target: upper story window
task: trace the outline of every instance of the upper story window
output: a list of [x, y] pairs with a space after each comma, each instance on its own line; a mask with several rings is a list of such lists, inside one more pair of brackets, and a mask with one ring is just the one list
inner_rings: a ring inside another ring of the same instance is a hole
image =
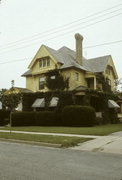
[[111, 72], [111, 68], [109, 67], [107, 67], [106, 72], [106, 74], [110, 75]]
[[50, 59], [47, 59], [47, 66], [50, 66]]
[[39, 62], [39, 67], [46, 67], [50, 66], [51, 62], [50, 64], [50, 58], [48, 57], [43, 57], [45, 58], [41, 58]]
[[74, 80], [78, 81], [79, 79], [79, 73], [75, 72], [74, 75]]
[[45, 77], [40, 77], [39, 82], [39, 88], [40, 90], [44, 89], [45, 85]]
[[106, 79], [107, 83], [111, 86], [111, 80], [110, 79]]

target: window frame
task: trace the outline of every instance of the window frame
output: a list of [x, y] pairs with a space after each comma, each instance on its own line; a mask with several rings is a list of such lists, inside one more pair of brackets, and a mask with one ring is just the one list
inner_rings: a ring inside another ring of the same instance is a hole
[[[45, 87], [45, 77], [40, 77], [39, 80], [39, 90], [43, 90]], [[41, 79], [42, 79], [42, 80], [41, 81]], [[41, 86], [42, 86], [42, 87], [41, 88]]]
[[79, 73], [78, 72], [74, 72], [74, 79], [75, 81], [79, 81]]
[[39, 59], [39, 67], [42, 68], [46, 67], [50, 67], [51, 63], [50, 57], [48, 56], [44, 57]]

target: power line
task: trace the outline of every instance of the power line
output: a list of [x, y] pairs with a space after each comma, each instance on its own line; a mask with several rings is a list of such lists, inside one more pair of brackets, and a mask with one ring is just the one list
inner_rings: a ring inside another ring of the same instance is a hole
[[[72, 26], [70, 25], [75, 26], [71, 24], [73, 24], [85, 19], [91, 18], [92, 16], [96, 16], [97, 15], [105, 12], [115, 8], [119, 6], [119, 8], [122, 4], [120, 4], [115, 6], [114, 6], [110, 8], [106, 9], [102, 11], [100, 11], [96, 13], [92, 14], [88, 16], [77, 20], [70, 23], [66, 24], [62, 26], [56, 27], [58, 28], [53, 28], [47, 31], [37, 34], [34, 35], [26, 38], [24, 38], [20, 40], [10, 43], [8, 43], [8, 46], [12, 46], [10, 45], [13, 44], [17, 43], [18, 42], [19, 44], [20, 41], [27, 41], [27, 39], [30, 39], [31, 37], [31, 39], [36, 36], [39, 36], [39, 35], [48, 33], [48, 35], [50, 35], [56, 33], [60, 31], [64, 31], [63, 30], [65, 28], [66, 29], [68, 29], [64, 26]], [[110, 12], [99, 16], [105, 16], [106, 14], [110, 14], [117, 11], [121, 10], [122, 9], [118, 9], [116, 10], [112, 12]], [[61, 30], [55, 31], [53, 30], [59, 29], [62, 28], [63, 28], [63, 29]], [[92, 20], [88, 20], [88, 21], [82, 23], [85, 23], [90, 21]], [[49, 33], [52, 31], [54, 31], [55, 32]], [[35, 38], [37, 39], [39, 37]], [[5, 47], [7, 45], [6, 43]], [[100, 17], [95, 17], [98, 18]], [[72, 27], [68, 27], [70, 28]], [[22, 43], [24, 42], [20, 42]], [[12, 45], [14, 46], [16, 45]]]
[[[27, 47], [32, 46], [38, 43], [42, 43], [46, 41], [46, 42], [53, 39], [58, 38], [61, 36], [64, 36], [73, 32], [79, 29], [77, 28], [78, 29], [74, 29], [65, 33], [61, 34], [58, 35], [48, 39], [46, 39], [41, 42], [40, 41], [38, 42], [33, 43], [20, 47], [7, 51], [1, 52], [0, 54], [3, 54], [7, 52], [13, 51], [19, 49], [19, 50], [24, 48]], [[85, 26], [81, 27], [80, 30], [94, 25], [98, 23], [102, 22], [115, 17], [121, 15], [122, 13], [120, 13], [115, 15], [114, 15], [110, 17], [97, 21]]]
[[[95, 45], [87, 46], [82, 49], [85, 49], [92, 48], [100, 46], [104, 46], [112, 44], [121, 43], [122, 41], [122, 40], [117, 40], [119, 41], [114, 41], [100, 44]], [[0, 63], [1, 64], [5, 64], [17, 62], [21, 61], [25, 61], [26, 60], [27, 62], [27, 59], [31, 59], [34, 57], [29, 57], [31, 58], [25, 58], [11, 61], [8, 61]]]
[[17, 62], [24, 61], [26, 60], [27, 62], [27, 59], [32, 59], [32, 57], [30, 58], [26, 58], [20, 59], [9, 61], [4, 62], [0, 63], [1, 64], [5, 64]]
[[[108, 14], [114, 13], [114, 12], [118, 12], [119, 11], [122, 10], [122, 8], [105, 14], [103, 15], [100, 15], [101, 16], [96, 17], [89, 20], [76, 25], [75, 25], [75, 28], [76, 26], [79, 26], [90, 21], [90, 22], [95, 19], [96, 20], [96, 18], [100, 18], [100, 17], [103, 17], [104, 15], [108, 15]], [[54, 31], [54, 32], [50, 33], [45, 36], [48, 36], [52, 34], [59, 33], [60, 31], [64, 31], [66, 29], [66, 30], [69, 29], [69, 28], [74, 27], [74, 25], [71, 26], [67, 28], [63, 28], [63, 29], [57, 31]], [[16, 44], [15, 45], [9, 45], [8, 47], [3, 47], [3, 48], [0, 48], [4, 50], [5, 49], [11, 48], [11, 47], [16, 46]], [[37, 39], [38, 41], [39, 37], [33, 39], [28, 40], [28, 41], [33, 41]], [[19, 43], [19, 44], [23, 44], [23, 42], [18, 42], [17, 44]], [[44, 36], [41, 36], [40, 38]], [[27, 40], [26, 40], [27, 41]], [[27, 42], [28, 43], [28, 42]]]
[[118, 40], [120, 41], [115, 41], [101, 44], [94, 45], [90, 46], [84, 47], [84, 49], [93, 48], [95, 47], [104, 46], [117, 43], [121, 43], [122, 41], [122, 40]]

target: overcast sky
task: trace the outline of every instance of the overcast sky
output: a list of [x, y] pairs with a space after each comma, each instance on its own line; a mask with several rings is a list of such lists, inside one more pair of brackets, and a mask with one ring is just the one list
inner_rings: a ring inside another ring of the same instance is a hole
[[[0, 88], [11, 88], [11, 80], [15, 80], [15, 86], [20, 87], [25, 87], [25, 78], [20, 76], [27, 70], [28, 66], [32, 59], [35, 54], [41, 45], [44, 44], [52, 48], [57, 49], [63, 46], [66, 46], [72, 49], [75, 49], [75, 43], [74, 34], [79, 33], [83, 35], [84, 39], [83, 44], [84, 48], [83, 53], [86, 58], [90, 58], [107, 55], [111, 54], [118, 73], [120, 79], [122, 76], [122, 0], [2, 0], [0, 7]], [[85, 47], [97, 45], [104, 44], [107, 43], [111, 43], [108, 45], [103, 45], [95, 47], [87, 48]]]

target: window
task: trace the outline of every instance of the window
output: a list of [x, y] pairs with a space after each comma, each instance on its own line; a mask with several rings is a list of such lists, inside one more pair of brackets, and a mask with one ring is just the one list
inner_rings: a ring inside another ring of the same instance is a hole
[[40, 60], [39, 62], [39, 66], [42, 67], [43, 67], [43, 60]]
[[110, 79], [106, 79], [107, 83], [111, 86], [111, 80]]
[[47, 66], [46, 65], [46, 59], [43, 59], [43, 67]]
[[45, 82], [45, 78], [43, 77], [42, 76], [39, 80], [39, 88], [40, 90], [44, 89]]
[[74, 80], [78, 81], [79, 79], [79, 73], [75, 72], [74, 75]]
[[111, 69], [108, 67], [107, 66], [106, 73], [106, 74], [110, 75]]
[[55, 79], [56, 78], [55, 75], [50, 77], [52, 78], [50, 79]]
[[50, 59], [47, 59], [47, 66], [50, 66]]
[[40, 59], [39, 63], [39, 67], [45, 67], [50, 66], [50, 58], [49, 57], [45, 57], [41, 59]]

